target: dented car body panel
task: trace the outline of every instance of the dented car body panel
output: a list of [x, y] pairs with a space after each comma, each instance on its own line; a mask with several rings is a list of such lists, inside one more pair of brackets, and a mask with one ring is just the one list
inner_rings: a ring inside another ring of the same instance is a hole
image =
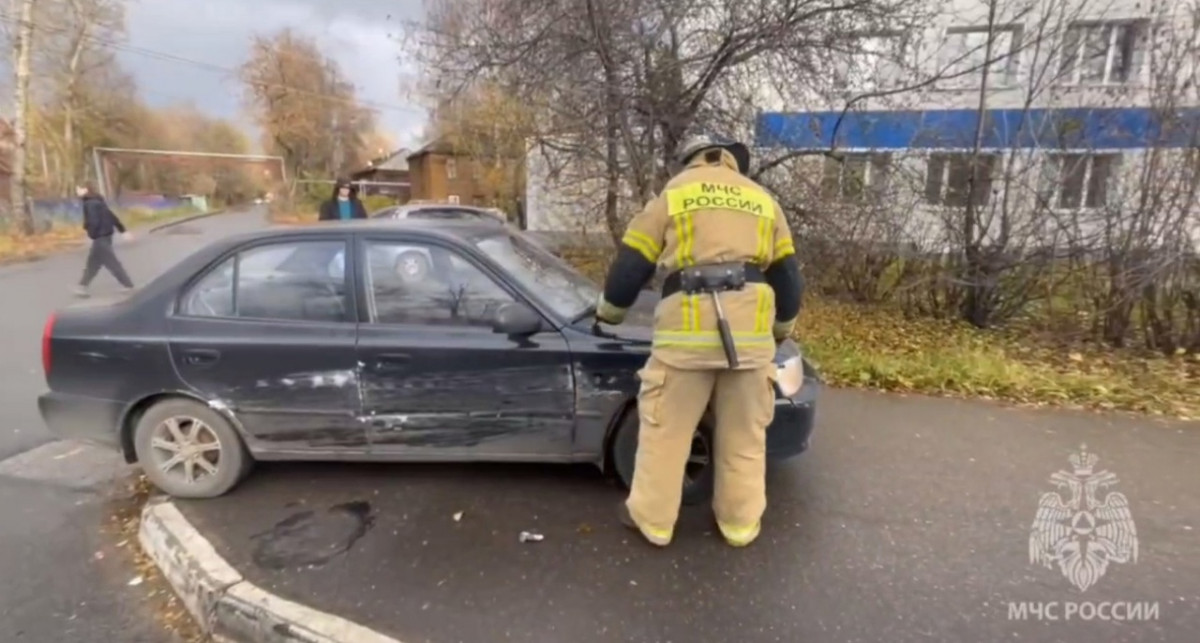
[[[184, 396], [206, 403], [232, 421], [254, 458], [312, 460], [605, 462], [612, 433], [637, 396], [638, 372], [649, 354], [654, 294], [645, 292], [623, 326], [594, 328], [587, 312], [570, 309], [599, 291], [570, 268], [523, 245], [520, 233], [492, 225], [441, 221], [355, 222], [253, 233], [227, 238], [197, 251], [127, 298], [82, 303], [57, 312], [50, 341], [49, 391], [39, 398], [39, 409], [52, 432], [118, 447], [132, 462], [129, 434], [146, 406], [163, 397]], [[373, 311], [364, 244], [370, 241], [421, 244], [477, 269], [517, 302], [536, 313], [537, 327], [530, 332], [510, 335], [489, 324], [382, 323]], [[330, 275], [331, 292], [345, 303], [344, 319], [298, 321], [184, 314], [181, 300], [233, 255], [265, 244], [325, 240], [345, 249], [344, 272]], [[769, 430], [769, 455], [786, 458], [808, 448], [818, 382], [811, 372], [801, 393], [791, 399], [778, 396], [776, 421]], [[496, 249], [509, 238], [526, 259], [544, 262], [553, 279], [526, 272], [511, 250]], [[559, 284], [572, 295], [551, 292]]]

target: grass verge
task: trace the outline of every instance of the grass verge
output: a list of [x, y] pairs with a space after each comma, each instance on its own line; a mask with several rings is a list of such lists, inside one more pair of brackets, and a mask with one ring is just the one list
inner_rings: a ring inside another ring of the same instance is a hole
[[961, 323], [906, 317], [893, 310], [810, 299], [801, 315], [795, 336], [830, 384], [885, 390], [998, 399], [1033, 405], [1053, 405], [1139, 412], [1190, 419], [1200, 417], [1200, 361], [1195, 356], [1170, 358], [1133, 351], [1115, 351], [1086, 346], [1058, 346], [1042, 343], [1016, 329], [984, 332]]
[[[827, 382], [836, 386], [1001, 400], [1023, 404], [1132, 411], [1187, 419], [1200, 418], [1200, 359], [1196, 356], [1163, 357], [1158, 354], [1114, 350], [1084, 345], [1070, 346], [1050, 344], [1019, 328], [985, 332], [961, 323], [905, 316], [894, 309], [855, 305], [809, 297], [794, 335]], [[561, 256], [597, 282], [603, 281], [609, 255], [590, 249], [571, 248], [563, 251]]]
[[[24, 235], [8, 230], [0, 230], [0, 265], [39, 259], [51, 253], [79, 245], [85, 241], [86, 237], [80, 225], [76, 223], [64, 224], [56, 223], [46, 230], [32, 235]], [[188, 208], [180, 208], [163, 211], [156, 211], [137, 209], [119, 213], [121, 220], [128, 228], [132, 229], [169, 222], [197, 214], [195, 210]]]

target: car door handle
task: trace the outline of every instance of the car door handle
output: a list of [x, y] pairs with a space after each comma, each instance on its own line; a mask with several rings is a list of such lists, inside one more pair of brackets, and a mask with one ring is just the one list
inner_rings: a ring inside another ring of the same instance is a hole
[[193, 349], [184, 351], [184, 359], [187, 364], [194, 365], [206, 365], [214, 363], [219, 359], [220, 355], [219, 351], [208, 349]]

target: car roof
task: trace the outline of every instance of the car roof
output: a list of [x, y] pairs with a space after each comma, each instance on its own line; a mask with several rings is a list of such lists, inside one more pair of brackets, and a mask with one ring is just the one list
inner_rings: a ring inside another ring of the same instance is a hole
[[407, 214], [427, 210], [460, 210], [480, 214], [487, 214], [491, 211], [489, 209], [471, 205], [447, 203], [408, 203], [390, 207], [386, 210]]
[[228, 247], [245, 243], [282, 237], [298, 237], [327, 235], [332, 232], [352, 232], [358, 234], [392, 233], [397, 234], [415, 234], [420, 236], [440, 238], [446, 240], [471, 242], [480, 238], [512, 232], [507, 228], [487, 222], [468, 219], [405, 219], [358, 219], [347, 221], [324, 221], [311, 224], [282, 226], [227, 237], [223, 246]]

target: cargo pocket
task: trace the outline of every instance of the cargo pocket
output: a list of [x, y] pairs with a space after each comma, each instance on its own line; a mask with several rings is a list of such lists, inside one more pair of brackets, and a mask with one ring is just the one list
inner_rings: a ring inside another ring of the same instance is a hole
[[666, 375], [666, 371], [648, 366], [640, 370], [638, 374], [641, 384], [639, 390], [637, 403], [640, 421], [643, 425], [660, 426], [660, 415]]

